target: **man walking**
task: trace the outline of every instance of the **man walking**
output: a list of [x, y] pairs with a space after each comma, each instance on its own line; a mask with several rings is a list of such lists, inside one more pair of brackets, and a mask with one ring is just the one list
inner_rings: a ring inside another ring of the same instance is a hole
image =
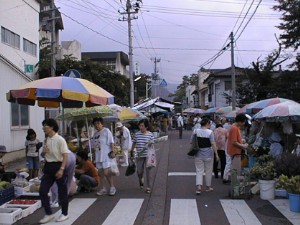
[[47, 223], [54, 219], [54, 215], [52, 212], [48, 195], [50, 189], [52, 185], [56, 182], [58, 187], [58, 192], [59, 202], [61, 206], [62, 210], [62, 214], [58, 217], [57, 222], [61, 222], [68, 219], [68, 199], [67, 178], [67, 174], [65, 173], [65, 169], [68, 157], [68, 149], [67, 144], [64, 138], [57, 134], [59, 128], [57, 122], [53, 119], [47, 119], [42, 122], [44, 132], [46, 136], [44, 143], [42, 155], [45, 159], [45, 165], [43, 171], [43, 176], [41, 180], [41, 184], [39, 192], [42, 204], [44, 208], [46, 214], [42, 220], [38, 221], [42, 224]]
[[245, 124], [248, 119], [245, 114], [238, 114], [235, 119], [235, 122], [231, 127], [229, 131], [228, 138], [227, 150], [229, 155], [231, 158], [231, 170], [234, 169], [237, 171], [237, 175], [240, 176], [241, 172], [241, 156], [242, 150], [247, 148], [248, 146], [249, 145], [242, 140], [241, 129]]
[[182, 114], [179, 114], [178, 119], [177, 117], [177, 122], [179, 133], [179, 139], [182, 139], [182, 135], [183, 127], [184, 123], [183, 122]]
[[119, 134], [118, 138], [119, 136], [120, 144], [124, 160], [124, 162], [120, 165], [125, 167], [128, 166], [128, 151], [131, 149], [132, 145], [132, 141], [130, 132], [128, 128], [124, 126], [123, 125], [121, 122], [117, 122], [116, 125], [116, 129], [119, 133]]

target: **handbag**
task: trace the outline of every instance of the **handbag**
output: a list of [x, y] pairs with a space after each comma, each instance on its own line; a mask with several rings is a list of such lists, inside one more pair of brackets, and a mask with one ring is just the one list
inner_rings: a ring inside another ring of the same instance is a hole
[[195, 156], [199, 150], [198, 143], [197, 134], [193, 134], [191, 145], [189, 150], [187, 154], [189, 156]]
[[116, 159], [117, 158], [113, 158], [112, 160], [111, 158], [111, 168], [110, 166], [111, 170], [111, 173], [115, 176], [119, 176], [120, 174], [118, 167], [118, 165]]
[[129, 159], [129, 164], [126, 170], [125, 175], [125, 176], [129, 176], [135, 173], [136, 169], [136, 167], [135, 162], [131, 159]]
[[150, 146], [152, 147], [148, 147], [147, 152], [146, 167], [156, 167], [156, 165], [157, 163], [155, 150], [153, 145]]

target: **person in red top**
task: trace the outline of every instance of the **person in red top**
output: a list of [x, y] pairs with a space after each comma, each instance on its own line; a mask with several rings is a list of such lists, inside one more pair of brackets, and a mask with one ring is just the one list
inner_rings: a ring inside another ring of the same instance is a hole
[[78, 186], [80, 191], [90, 192], [92, 188], [94, 188], [98, 186], [99, 182], [99, 178], [97, 169], [95, 167], [92, 162], [88, 160], [88, 154], [84, 151], [78, 151], [76, 155], [77, 160], [80, 166], [80, 169], [75, 169], [75, 173], [76, 177], [79, 177], [79, 181]]
[[238, 114], [235, 119], [235, 122], [231, 127], [229, 131], [228, 137], [227, 152], [230, 156], [232, 160], [231, 165], [231, 169], [235, 169], [237, 170], [237, 174], [240, 175], [241, 171], [241, 157], [242, 149], [246, 149], [249, 145], [242, 140], [241, 132], [241, 128], [244, 126], [248, 119], [245, 114]]

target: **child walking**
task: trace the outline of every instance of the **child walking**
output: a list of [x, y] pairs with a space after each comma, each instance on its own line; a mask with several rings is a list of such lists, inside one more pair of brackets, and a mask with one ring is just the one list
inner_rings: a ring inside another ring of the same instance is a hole
[[32, 129], [28, 129], [25, 143], [26, 151], [26, 155], [27, 167], [29, 170], [29, 179], [31, 179], [38, 176], [39, 164], [39, 160], [38, 153], [39, 155], [38, 148], [39, 141], [36, 137], [36, 132]]

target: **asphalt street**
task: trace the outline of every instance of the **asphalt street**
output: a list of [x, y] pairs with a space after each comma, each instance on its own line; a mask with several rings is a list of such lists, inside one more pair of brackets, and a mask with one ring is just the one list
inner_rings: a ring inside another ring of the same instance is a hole
[[[168, 141], [162, 142], [156, 144], [158, 164], [155, 169], [155, 177], [152, 194], [148, 194], [139, 187], [137, 176], [135, 174], [128, 177], [125, 176], [125, 168], [121, 168], [121, 175], [115, 178], [116, 183], [117, 193], [115, 196], [97, 196], [95, 192], [89, 193], [81, 193], [70, 197], [70, 207], [69, 211], [70, 219], [61, 223], [51, 223], [49, 224], [83, 225], [81, 224], [92, 225], [108, 224], [115, 225], [196, 225], [200, 224], [207, 225], [239, 225], [244, 224], [281, 225], [300, 224], [300, 214], [290, 214], [287, 206], [282, 208], [282, 204], [286, 204], [287, 199], [279, 199], [274, 202], [261, 200], [258, 195], [254, 196], [250, 199], [231, 199], [229, 196], [231, 186], [222, 184], [222, 179], [212, 179], [213, 192], [204, 192], [200, 195], [195, 195], [195, 171], [193, 159], [188, 158], [186, 154], [189, 147], [189, 142], [191, 131], [183, 131], [183, 139], [178, 139], [178, 131], [173, 130], [168, 133], [169, 137]], [[32, 224], [37, 224], [44, 214], [43, 209], [39, 209], [31, 215], [14, 223], [19, 225]], [[57, 207], [54, 211], [58, 211]], [[276, 204], [280, 206], [275, 207]]]

